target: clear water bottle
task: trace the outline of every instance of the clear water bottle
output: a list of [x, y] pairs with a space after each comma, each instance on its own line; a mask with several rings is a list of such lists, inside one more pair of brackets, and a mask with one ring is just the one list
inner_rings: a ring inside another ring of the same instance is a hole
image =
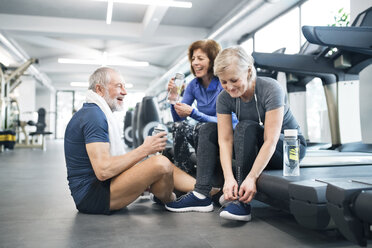
[[175, 86], [168, 92], [168, 98], [167, 96], [168, 101], [170, 104], [174, 104], [178, 102], [180, 98], [181, 92], [183, 87], [185, 75], [182, 73], [176, 73], [175, 77], [174, 78], [174, 82]]
[[288, 130], [284, 130], [283, 153], [283, 176], [299, 176], [300, 174], [299, 163], [299, 149], [300, 149], [297, 129], [286, 129]]
[[[152, 136], [154, 136], [159, 133], [162, 132], [166, 131], [165, 130], [162, 124], [159, 123], [155, 128], [152, 133]], [[157, 155], [161, 154], [160, 152], [156, 152], [155, 155]]]

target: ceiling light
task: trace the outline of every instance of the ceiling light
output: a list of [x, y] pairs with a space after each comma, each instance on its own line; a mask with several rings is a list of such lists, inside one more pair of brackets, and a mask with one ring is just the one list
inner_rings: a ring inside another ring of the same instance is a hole
[[70, 86], [75, 87], [83, 87], [87, 88], [89, 85], [89, 83], [87, 82], [72, 82], [71, 81]]
[[105, 61], [101, 60], [81, 59], [80, 59], [59, 58], [58, 59], [58, 63], [71, 64], [77, 64], [96, 65], [119, 66], [138, 67], [144, 67], [149, 66], [149, 62], [143, 61], [131, 61], [113, 60], [109, 60]]
[[113, 9], [113, 0], [108, 0], [107, 13], [106, 23], [109, 24], [111, 24]]
[[[112, 0], [113, 2], [120, 3], [133, 4], [144, 5], [163, 6], [173, 7], [186, 8], [190, 8], [192, 7], [192, 3], [190, 2], [181, 1], [163, 0]], [[103, 1], [105, 2], [109, 0], [94, 0], [97, 1]]]

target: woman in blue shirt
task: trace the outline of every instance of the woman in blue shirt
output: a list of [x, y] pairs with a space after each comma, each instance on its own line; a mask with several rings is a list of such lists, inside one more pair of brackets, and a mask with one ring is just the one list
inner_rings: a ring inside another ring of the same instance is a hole
[[[214, 60], [221, 49], [220, 45], [215, 40], [200, 40], [190, 44], [188, 51], [188, 57], [191, 67], [191, 71], [195, 77], [188, 85], [183, 95], [182, 101], [171, 106], [171, 112], [175, 123], [173, 127], [174, 147], [174, 163], [180, 168], [190, 174], [195, 174], [195, 164], [190, 160], [191, 155], [189, 148], [189, 144], [197, 150], [200, 127], [207, 122], [217, 122], [216, 111], [216, 104], [217, 96], [223, 89], [217, 77], [213, 73]], [[185, 117], [189, 117], [199, 122], [195, 126], [187, 122]], [[175, 87], [173, 77], [168, 84], [168, 90]], [[197, 108], [191, 107], [195, 100]]]

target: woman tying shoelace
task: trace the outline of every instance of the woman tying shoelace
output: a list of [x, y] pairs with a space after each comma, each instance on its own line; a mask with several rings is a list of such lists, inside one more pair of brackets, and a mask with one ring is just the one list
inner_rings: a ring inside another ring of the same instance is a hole
[[[198, 178], [208, 179], [211, 168], [215, 168], [214, 159], [219, 154], [214, 154], [215, 146], [219, 147], [220, 161], [224, 178], [223, 199], [229, 202], [220, 214], [221, 218], [243, 221], [251, 221], [251, 208], [250, 204], [257, 190], [256, 185], [257, 180], [264, 169], [283, 169], [283, 149], [284, 129], [297, 129], [300, 142], [300, 159], [304, 158], [306, 151], [306, 143], [299, 126], [286, 103], [284, 91], [277, 81], [271, 78], [256, 76], [253, 58], [245, 52], [242, 47], [238, 46], [222, 50], [216, 58], [214, 68], [214, 74], [219, 77], [222, 86], [224, 90], [219, 94], [217, 102], [217, 124], [210, 125], [208, 130], [217, 129], [218, 137], [215, 131], [203, 142], [199, 140], [198, 154], [207, 158], [203, 164], [198, 164], [198, 173], [205, 173]], [[211, 188], [210, 180], [201, 180], [197, 180], [194, 191], [204, 196], [203, 200], [190, 194], [186, 197], [167, 204], [168, 208], [175, 208], [179, 205], [188, 205], [189, 209], [205, 208], [208, 202], [207, 189]], [[233, 131], [232, 113], [236, 114], [239, 122]]]

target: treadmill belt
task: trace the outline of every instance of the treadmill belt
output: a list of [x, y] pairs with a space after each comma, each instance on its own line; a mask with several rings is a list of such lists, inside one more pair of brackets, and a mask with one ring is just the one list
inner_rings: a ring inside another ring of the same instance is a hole
[[[293, 214], [298, 223], [308, 228], [320, 230], [335, 227], [333, 222], [329, 214], [327, 205], [329, 200], [327, 192], [329, 184], [336, 184], [340, 186], [357, 190], [372, 188], [369, 184], [372, 180], [372, 165], [354, 165], [350, 166], [309, 167], [300, 168], [300, 176], [296, 177], [284, 177], [281, 170], [271, 171], [264, 171], [257, 182], [257, 192], [255, 199]], [[344, 190], [333, 195], [339, 200], [343, 198]]]

